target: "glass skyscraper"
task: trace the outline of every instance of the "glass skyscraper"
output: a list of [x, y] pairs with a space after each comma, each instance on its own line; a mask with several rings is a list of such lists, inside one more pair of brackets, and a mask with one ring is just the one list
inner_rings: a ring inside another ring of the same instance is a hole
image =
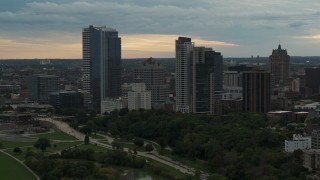
[[112, 28], [108, 28], [105, 26], [99, 27], [90, 25], [88, 28], [84, 28], [82, 33], [83, 37], [83, 75], [82, 77], [83, 89], [89, 91], [92, 97], [92, 107], [100, 112], [101, 102], [102, 100], [108, 97], [116, 97], [121, 96], [121, 40], [118, 36], [118, 32]]

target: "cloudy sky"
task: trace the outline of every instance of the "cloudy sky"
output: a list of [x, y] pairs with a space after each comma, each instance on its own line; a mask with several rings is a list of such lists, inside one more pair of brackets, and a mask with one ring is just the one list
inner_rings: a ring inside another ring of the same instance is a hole
[[81, 34], [82, 28], [91, 24], [96, 25], [105, 25], [118, 29], [122, 39], [123, 58], [148, 57], [174, 57], [174, 40], [179, 36], [190, 36], [198, 46], [207, 46], [221, 52], [226, 57], [248, 57], [252, 55], [268, 56], [271, 52], [280, 42], [283, 48], [288, 49], [289, 55], [311, 56], [320, 55], [320, 0], [314, 0], [209, 0], [86, 0], [80, 1], [67, 0], [0, 0], [0, 59], [23, 58], [82, 58], [81, 50], [82, 46]]

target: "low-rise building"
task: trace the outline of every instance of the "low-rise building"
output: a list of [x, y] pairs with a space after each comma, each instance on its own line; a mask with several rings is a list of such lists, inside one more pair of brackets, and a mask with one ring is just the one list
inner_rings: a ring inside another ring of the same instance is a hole
[[49, 94], [49, 104], [56, 108], [79, 108], [83, 107], [83, 99], [80, 92], [74, 91], [62, 91], [58, 92], [54, 92]]
[[129, 91], [128, 94], [128, 109], [131, 110], [147, 109], [151, 109], [151, 91], [146, 91], [146, 88], [144, 83], [133, 83], [132, 86], [132, 91]]
[[311, 137], [303, 137], [302, 135], [298, 134], [294, 134], [293, 136], [293, 140], [285, 140], [285, 151], [288, 152], [294, 152], [294, 151], [299, 149], [303, 150], [306, 149], [310, 149], [311, 147]]
[[296, 110], [305, 111], [309, 111], [319, 109], [320, 107], [320, 103], [318, 102], [314, 102], [312, 103], [307, 104], [295, 105], [294, 108]]
[[103, 114], [107, 112], [108, 113], [109, 113], [116, 109], [121, 110], [119, 109], [127, 108], [127, 100], [124, 98], [119, 98], [117, 99], [106, 99], [102, 101], [101, 102], [101, 114]]
[[316, 129], [314, 130], [313, 130], [311, 134], [312, 143], [311, 147], [312, 145], [312, 149], [320, 149], [320, 129]]
[[34, 118], [37, 116], [34, 114], [29, 113], [21, 114], [11, 113], [9, 114], [0, 114], [0, 123], [18, 123], [27, 124], [34, 121]]
[[311, 170], [319, 170], [320, 168], [320, 149], [307, 149], [302, 152], [304, 152], [303, 157], [303, 166], [308, 169]]

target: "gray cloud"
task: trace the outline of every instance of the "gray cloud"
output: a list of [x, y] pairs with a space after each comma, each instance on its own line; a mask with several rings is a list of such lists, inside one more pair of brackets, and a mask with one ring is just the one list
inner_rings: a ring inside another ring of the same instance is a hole
[[[318, 15], [320, 6], [319, 0], [310, 0], [306, 3], [301, 0], [263, 0], [259, 1], [251, 0], [227, 0], [223, 1], [213, 0], [182, 1], [178, 0], [141, 0], [137, 1], [127, 0], [114, 0], [106, 1], [98, 0], [76, 1], [65, 0], [53, 1], [30, 1], [24, 0], [24, 4], [19, 4], [20, 8], [16, 9], [9, 8], [0, 12], [0, 25], [2, 23], [0, 36], [12, 39], [24, 39], [25, 33], [32, 37], [42, 36], [45, 37], [46, 33], [59, 34], [70, 33], [77, 34], [73, 37], [78, 37], [82, 28], [90, 24], [102, 25], [106, 25], [117, 28], [120, 33], [129, 34], [137, 34], [141, 33], [156, 34], [180, 34], [200, 37], [204, 39], [232, 42], [247, 48], [247, 50], [241, 49], [243, 47], [238, 47], [239, 50], [232, 48], [232, 51], [227, 49], [221, 49], [229, 52], [231, 57], [237, 53], [248, 54], [258, 51], [257, 53], [266, 55], [275, 45], [279, 39], [289, 41], [292, 36], [310, 33], [310, 28], [314, 31], [320, 28]], [[257, 49], [258, 46], [262, 50]]]

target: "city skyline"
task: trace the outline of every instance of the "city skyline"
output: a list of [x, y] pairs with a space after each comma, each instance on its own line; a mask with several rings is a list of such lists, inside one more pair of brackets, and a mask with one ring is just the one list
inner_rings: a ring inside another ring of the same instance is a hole
[[99, 0], [85, 0], [80, 2], [73, 0], [46, 1], [42, 0], [13, 0], [9, 2], [0, 2], [0, 21], [1, 25], [0, 40], [0, 59], [31, 58], [81, 58], [81, 34], [80, 29], [89, 25], [106, 25], [117, 29], [122, 38], [123, 52], [123, 58], [174, 57], [174, 40], [179, 36], [191, 37], [197, 45], [209, 47], [223, 53], [225, 57], [247, 57], [259, 55], [265, 57], [269, 56], [270, 52], [279, 42], [287, 49], [289, 54], [293, 56], [319, 56], [318, 48], [320, 43], [320, 33], [319, 12], [320, 2], [312, 0], [305, 4], [302, 0], [284, 1], [267, 0], [256, 2], [249, 0], [240, 1], [228, 0], [223, 2], [206, 0], [181, 2], [176, 0], [166, 1], [143, 0], [138, 2], [124, 0], [120, 2], [112, 0], [107, 2]]

